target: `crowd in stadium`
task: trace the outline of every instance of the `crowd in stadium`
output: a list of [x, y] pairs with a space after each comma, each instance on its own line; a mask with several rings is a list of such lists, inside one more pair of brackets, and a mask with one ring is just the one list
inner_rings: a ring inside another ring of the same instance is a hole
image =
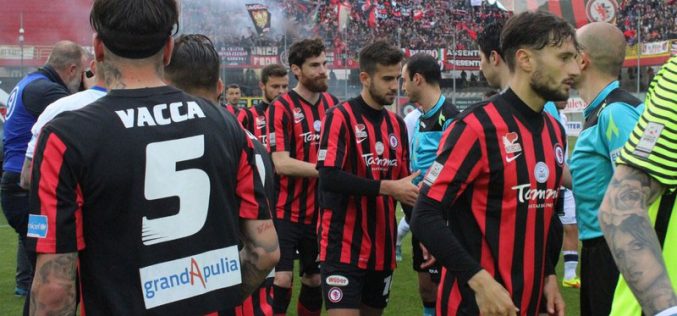
[[[500, 10], [497, 6], [484, 3], [480, 6], [471, 6], [469, 1], [448, 1], [426, 0], [374, 1], [366, 0], [343, 2], [336, 0], [303, 1], [299, 0], [285, 0], [269, 5], [270, 10], [287, 17], [287, 21], [280, 25], [291, 25], [288, 43], [298, 38], [316, 35], [325, 39], [328, 47], [345, 48], [355, 53], [362, 43], [378, 38], [386, 38], [405, 47], [413, 49], [432, 49], [452, 46], [454, 42], [458, 50], [472, 47], [473, 39], [483, 26], [496, 20], [508, 18], [512, 13]], [[203, 1], [182, 1], [182, 29], [209, 35], [218, 47], [231, 46], [247, 47], [258, 46], [284, 46], [283, 34], [274, 29], [260, 37], [252, 26], [242, 34], [233, 33], [229, 22], [249, 18], [242, 10], [229, 10], [220, 6], [218, 2], [205, 6]], [[637, 42], [637, 25], [640, 14], [642, 26], [641, 33], [642, 41], [656, 41], [677, 38], [677, 6], [661, 0], [628, 0], [621, 3], [617, 23], [631, 45]], [[341, 22], [339, 10], [348, 10], [346, 24]]]
[[627, 0], [621, 8], [617, 21], [617, 25], [624, 33], [630, 44], [636, 43], [638, 39], [637, 29], [637, 25], [641, 18], [642, 27], [640, 36], [643, 42], [659, 41], [673, 39], [677, 38], [677, 5], [673, 4], [669, 4], [662, 0]]

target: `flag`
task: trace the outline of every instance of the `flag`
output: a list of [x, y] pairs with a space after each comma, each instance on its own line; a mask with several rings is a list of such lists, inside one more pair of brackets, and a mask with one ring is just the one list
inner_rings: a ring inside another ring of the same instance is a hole
[[603, 22], [614, 23], [619, 11], [619, 5], [617, 0], [490, 0], [489, 3], [494, 2], [497, 6], [516, 13], [539, 10], [547, 11], [563, 18], [576, 27], [582, 26], [590, 22]]
[[471, 6], [481, 6], [483, 0], [471, 0]]
[[339, 31], [343, 31], [347, 29], [349, 21], [351, 9], [350, 4], [342, 3], [341, 2], [338, 6], [338, 15]]
[[268, 10], [267, 6], [259, 4], [245, 4], [247, 9], [253, 22], [258, 34], [261, 35], [265, 32], [269, 31], [271, 23], [271, 16]]
[[413, 11], [413, 19], [414, 21], [418, 21], [422, 19], [423, 17], [423, 11], [418, 9]]

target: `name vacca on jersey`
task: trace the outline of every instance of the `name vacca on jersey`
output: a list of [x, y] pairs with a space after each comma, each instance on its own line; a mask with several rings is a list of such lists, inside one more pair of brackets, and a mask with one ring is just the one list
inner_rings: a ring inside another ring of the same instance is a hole
[[175, 102], [167, 104], [158, 104], [152, 107], [152, 110], [146, 107], [141, 107], [115, 111], [120, 118], [125, 128], [150, 126], [167, 125], [197, 118], [205, 118], [205, 115], [199, 105], [193, 101], [187, 102]]

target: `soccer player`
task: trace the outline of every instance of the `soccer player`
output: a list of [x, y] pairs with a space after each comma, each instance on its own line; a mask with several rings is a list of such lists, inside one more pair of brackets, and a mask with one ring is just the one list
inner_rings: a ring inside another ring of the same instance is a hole
[[675, 202], [677, 182], [677, 157], [674, 150], [677, 146], [677, 57], [672, 57], [656, 76], [648, 91], [645, 101], [646, 108], [641, 116], [626, 145], [622, 148], [613, 177], [609, 185], [599, 213], [599, 222], [622, 277], [616, 289], [610, 315], [644, 315], [677, 315], [677, 206]]
[[[165, 80], [170, 84], [183, 90], [187, 93], [207, 99], [218, 108], [218, 97], [223, 91], [223, 85], [219, 83], [220, 58], [211, 41], [208, 37], [198, 34], [180, 35], [175, 41], [170, 64], [165, 67]], [[233, 310], [233, 316], [273, 316], [271, 295], [274, 272], [271, 271], [263, 284], [239, 306]], [[265, 146], [258, 142], [253, 134], [249, 134], [252, 139], [257, 160], [263, 164], [263, 168], [257, 165], [262, 176], [265, 191], [270, 205], [274, 199], [273, 167]]]
[[603, 238], [603, 234], [598, 222], [598, 211], [615, 167], [615, 161], [622, 147], [626, 143], [644, 108], [643, 103], [626, 91], [621, 89], [617, 79], [622, 69], [625, 56], [626, 41], [621, 31], [613, 25], [601, 22], [586, 24], [577, 31], [577, 38], [582, 47], [581, 56], [581, 75], [575, 83], [582, 99], [588, 104], [584, 111], [585, 123], [574, 148], [570, 163], [573, 180], [573, 192], [577, 207], [576, 213], [579, 232], [579, 238], [582, 242], [581, 257], [581, 315], [609, 315], [614, 290], [618, 281], [618, 270], [613, 260], [612, 254]]
[[293, 262], [298, 249], [300, 259], [301, 287], [297, 309], [298, 315], [320, 315], [322, 304], [322, 295], [320, 285], [320, 273], [317, 260], [318, 251], [317, 234], [317, 199], [316, 194], [318, 172], [315, 167], [322, 123], [326, 110], [338, 103], [337, 98], [326, 92], [328, 87], [325, 48], [321, 39], [307, 39], [294, 43], [289, 50], [289, 64], [298, 82], [294, 89], [278, 97], [268, 108], [268, 144], [276, 171], [277, 202], [273, 215], [280, 242], [281, 258], [276, 268], [274, 287], [274, 310], [276, 314], [285, 314], [291, 298]]
[[412, 216], [412, 231], [443, 266], [442, 283], [438, 289], [437, 313], [441, 315], [469, 314], [534, 315], [540, 311], [543, 297], [549, 314], [564, 315], [564, 303], [560, 294], [549, 245], [552, 221], [556, 220], [554, 211], [562, 176], [566, 141], [563, 128], [554, 118], [542, 112], [546, 100], [560, 101], [567, 99], [574, 80], [580, 73], [576, 59], [578, 49], [573, 28], [564, 20], [545, 12], [525, 12], [514, 16], [506, 23], [501, 35], [501, 49], [511, 73], [509, 90], [487, 101], [476, 104], [458, 116], [444, 134], [438, 156], [424, 178], [420, 196]]
[[500, 37], [503, 26], [501, 21], [488, 24], [478, 35], [477, 40], [480, 58], [480, 70], [486, 79], [489, 86], [494, 89], [498, 89], [502, 91], [508, 88], [510, 77], [510, 72], [506, 63], [502, 55], [500, 44]]
[[344, 103], [328, 112], [324, 122], [317, 167], [320, 173], [320, 222], [318, 232], [320, 240], [320, 255], [323, 291], [329, 315], [380, 315], [387, 304], [395, 266], [396, 200], [408, 205], [414, 204], [419, 189], [410, 182], [418, 173], [409, 175], [407, 130], [403, 120], [383, 107], [393, 103], [397, 93], [403, 55], [401, 51], [383, 41], [378, 41], [363, 48], [359, 55], [362, 90], [359, 96]]
[[83, 49], [78, 45], [69, 41], [61, 41], [56, 43], [45, 65], [21, 80], [12, 91], [7, 101], [8, 109], [6, 121], [4, 125], [3, 149], [4, 153], [2, 165], [3, 170], [1, 184], [0, 195], [3, 212], [9, 225], [18, 233], [16, 286], [15, 294], [21, 296], [27, 296], [32, 282], [35, 254], [26, 251], [25, 242], [28, 214], [28, 191], [20, 186], [20, 176], [23, 169], [28, 169], [31, 165], [23, 165], [27, 144], [31, 138], [31, 128], [38, 117], [48, 105], [59, 99], [77, 91], [80, 85], [83, 71], [86, 61], [86, 56]]
[[240, 110], [239, 103], [241, 96], [241, 90], [239, 85], [234, 83], [230, 83], [226, 88], [225, 94], [226, 98], [226, 104], [222, 106], [228, 111], [237, 116], [237, 115]]
[[258, 104], [246, 109], [242, 109], [238, 114], [238, 121], [250, 132], [258, 138], [263, 145], [267, 145], [267, 132], [266, 113], [269, 106], [278, 96], [287, 93], [289, 80], [286, 69], [281, 64], [272, 64], [263, 68], [261, 72], [261, 78], [259, 86], [263, 93], [263, 100]]
[[[76, 266], [81, 298], [82, 313], [126, 315], [157, 314], [193, 315], [231, 309], [258, 288], [277, 261], [279, 250], [252, 144], [234, 117], [225, 115], [204, 99], [195, 98], [165, 84], [162, 77], [163, 66], [169, 63], [174, 42], [171, 36], [178, 22], [178, 6], [174, 0], [95, 0], [89, 19], [96, 33], [93, 42], [96, 59], [101, 63], [109, 93], [83, 109], [62, 113], [44, 127], [37, 144], [33, 164], [31, 191], [31, 212], [28, 235], [38, 253], [35, 278], [32, 289], [31, 314], [75, 314]], [[242, 235], [243, 249], [237, 250]]]
[[[417, 120], [410, 146], [410, 168], [412, 172], [419, 171], [424, 174], [435, 160], [437, 151], [440, 145], [440, 140], [444, 131], [450, 124], [459, 112], [452, 102], [443, 96], [440, 88], [441, 74], [440, 67], [432, 56], [425, 54], [416, 54], [407, 61], [402, 70], [402, 88], [411, 101], [419, 105], [422, 113]], [[423, 316], [434, 316], [440, 267], [436, 264], [429, 266], [424, 265], [424, 255], [416, 235], [412, 236], [413, 269], [418, 272], [419, 292], [424, 308]], [[404, 210], [409, 210], [404, 214], [409, 222], [411, 217], [411, 208], [403, 207]], [[413, 180], [414, 185], [418, 185], [423, 177], [419, 175]]]

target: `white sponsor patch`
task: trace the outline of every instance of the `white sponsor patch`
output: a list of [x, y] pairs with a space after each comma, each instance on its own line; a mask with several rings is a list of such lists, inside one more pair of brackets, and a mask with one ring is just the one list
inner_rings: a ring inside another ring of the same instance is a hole
[[349, 284], [349, 280], [345, 277], [340, 275], [331, 275], [327, 277], [325, 281], [327, 285], [332, 286], [346, 286]]
[[217, 290], [241, 284], [241, 270], [237, 246], [222, 248], [187, 257], [157, 264], [139, 269], [140, 278], [146, 309], [150, 309], [159, 306], [193, 297]]
[[547, 165], [543, 162], [539, 162], [535, 165], [534, 172], [534, 176], [539, 183], [543, 183], [547, 182], [549, 175], [549, 169]]
[[275, 132], [271, 132], [273, 133], [269, 133], [268, 139], [269, 137], [269, 143], [271, 146], [275, 146], [276, 144], [276, 136]]
[[443, 165], [437, 162], [434, 162], [429, 169], [423, 180], [426, 185], [430, 186], [434, 183], [441, 173], [442, 169], [443, 169]]
[[647, 158], [652, 152], [660, 137], [662, 131], [665, 125], [653, 122], [649, 122], [646, 127], [643, 134], [638, 143], [634, 152], [634, 154], [642, 157]]
[[324, 161], [326, 159], [327, 151], [326, 149], [321, 149], [323, 150], [319, 150], [318, 155], [318, 161]]
[[320, 132], [321, 128], [321, 121], [319, 120], [315, 120], [313, 124], [313, 127], [316, 132]]
[[378, 155], [382, 155], [384, 151], [385, 148], [383, 143], [379, 141], [378, 140], [375, 144], [375, 150], [377, 154]]

